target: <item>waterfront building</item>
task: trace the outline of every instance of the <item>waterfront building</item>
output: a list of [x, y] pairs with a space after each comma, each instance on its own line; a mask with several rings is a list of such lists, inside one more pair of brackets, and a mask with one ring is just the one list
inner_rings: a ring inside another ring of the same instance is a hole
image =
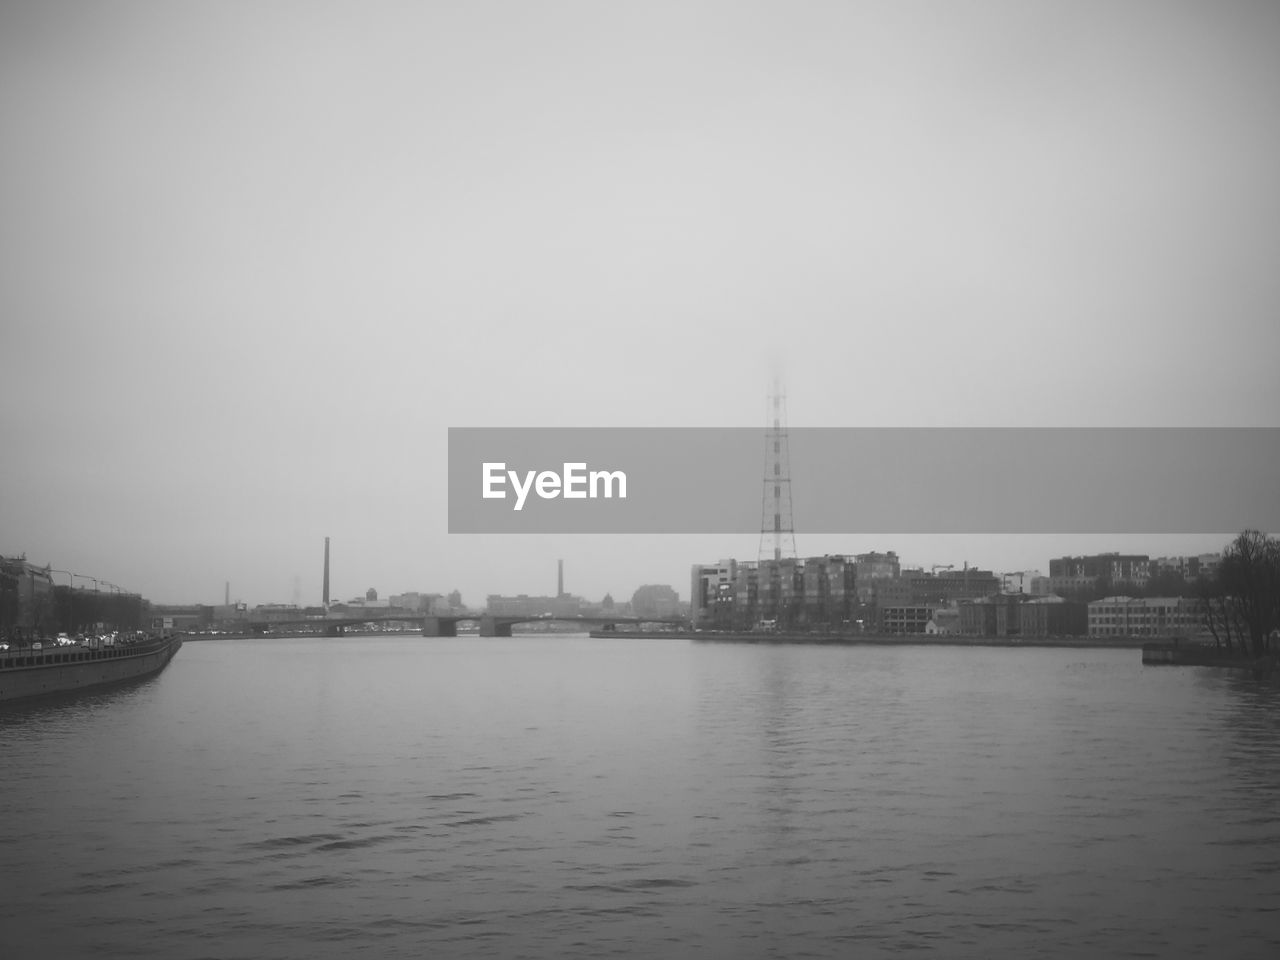
[[1088, 603], [1088, 632], [1090, 637], [1141, 637], [1194, 636], [1204, 631], [1201, 600], [1181, 597], [1134, 598], [1126, 596], [1112, 596]]
[[0, 557], [0, 636], [8, 635], [36, 637], [54, 634], [55, 615], [54, 587], [51, 568], [36, 566], [22, 557]]
[[1017, 634], [1018, 608], [1023, 600], [1017, 595], [997, 594], [986, 598], [961, 600], [958, 604], [960, 615], [960, 632], [967, 636], [990, 637], [1003, 637]]
[[767, 559], [756, 562], [721, 561], [717, 564], [699, 564], [692, 567], [690, 612], [695, 629], [755, 630], [842, 630], [847, 628], [856, 609], [854, 585], [854, 566], [844, 555], [803, 559]]
[[796, 559], [767, 559], [752, 563], [722, 560], [717, 564], [694, 564], [691, 577], [692, 617], [695, 629], [840, 632], [869, 629], [894, 633], [923, 633], [937, 609], [963, 598], [981, 597], [997, 591], [1000, 583], [992, 571], [972, 568], [935, 573], [917, 569], [903, 570], [895, 552], [854, 555], [833, 555]]
[[926, 625], [924, 633], [930, 635], [939, 635], [944, 636], [960, 634], [960, 613], [958, 604], [953, 604], [944, 607], [940, 607], [935, 609], [932, 617]]
[[1056, 636], [1084, 636], [1087, 632], [1088, 621], [1086, 604], [1052, 596], [1033, 596], [1018, 608], [1018, 635], [1030, 638]]
[[[249, 616], [248, 606], [244, 602], [217, 604], [212, 609], [213, 627], [220, 630], [234, 630], [241, 629]], [[315, 608], [322, 611], [323, 608]]]
[[739, 564], [734, 559], [723, 559], [715, 564], [694, 564], [691, 571], [691, 585], [690, 618], [693, 629], [732, 629], [735, 589]]
[[1065, 600], [1057, 596], [1036, 597], [1020, 594], [999, 594], [984, 598], [959, 601], [960, 633], [968, 636], [991, 637], [1017, 637], [1080, 636], [1086, 634], [1088, 621], [1085, 604]]
[[901, 572], [900, 561], [895, 551], [884, 553], [873, 552], [854, 555], [853, 560], [854, 575], [857, 602], [861, 604], [870, 604], [874, 602], [875, 583], [880, 580], [899, 578]]
[[[192, 604], [152, 604], [150, 610], [150, 629], [156, 632], [205, 632], [213, 628], [215, 608], [213, 605]], [[267, 605], [280, 607], [285, 605]]]
[[925, 634], [929, 632], [928, 627], [934, 620], [938, 607], [931, 605], [878, 606], [878, 622], [880, 631], [887, 634]]

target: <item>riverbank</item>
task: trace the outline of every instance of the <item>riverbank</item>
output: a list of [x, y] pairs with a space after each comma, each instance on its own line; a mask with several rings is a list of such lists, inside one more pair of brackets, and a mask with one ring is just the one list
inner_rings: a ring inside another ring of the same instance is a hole
[[132, 644], [123, 644], [93, 649], [81, 647], [56, 647], [46, 650], [29, 649], [9, 652], [0, 657], [0, 702], [93, 688], [153, 674], [164, 668], [181, 647], [184, 640], [180, 635]]
[[814, 633], [745, 633], [702, 631], [667, 631], [593, 630], [589, 636], [599, 639], [686, 639], [705, 642], [792, 644], [915, 646], [1018, 647], [1141, 649], [1146, 640], [1130, 637], [1107, 639], [1079, 637], [982, 637], [951, 635], [824, 634]]
[[1220, 648], [1200, 644], [1169, 642], [1145, 643], [1142, 648], [1144, 665], [1200, 666], [1251, 671], [1258, 678], [1268, 678], [1277, 675], [1276, 657], [1266, 657], [1258, 659], [1246, 656], [1230, 656]]

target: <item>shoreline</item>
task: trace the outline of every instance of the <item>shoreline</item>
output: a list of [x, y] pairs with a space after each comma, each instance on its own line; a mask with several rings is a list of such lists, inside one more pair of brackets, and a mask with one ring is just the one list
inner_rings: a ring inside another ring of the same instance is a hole
[[96, 649], [57, 647], [48, 650], [7, 652], [0, 673], [0, 703], [5, 704], [44, 696], [89, 690], [156, 674], [165, 668], [184, 643], [180, 634], [132, 645], [122, 645]]
[[838, 645], [918, 646], [952, 646], [1080, 648], [1139, 649], [1154, 640], [1134, 637], [1107, 639], [1081, 637], [976, 637], [952, 635], [934, 636], [920, 634], [900, 635], [874, 634], [744, 633], [700, 631], [612, 631], [592, 630], [590, 636], [596, 639], [684, 639], [707, 642]]

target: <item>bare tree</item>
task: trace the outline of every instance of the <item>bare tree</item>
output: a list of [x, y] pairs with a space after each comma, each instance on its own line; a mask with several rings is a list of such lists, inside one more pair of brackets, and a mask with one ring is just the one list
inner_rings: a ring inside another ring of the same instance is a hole
[[1267, 657], [1271, 652], [1271, 635], [1280, 625], [1280, 542], [1268, 535], [1255, 530], [1245, 530], [1224, 551], [1218, 579], [1221, 591], [1222, 612], [1234, 620], [1243, 648], [1255, 658]]

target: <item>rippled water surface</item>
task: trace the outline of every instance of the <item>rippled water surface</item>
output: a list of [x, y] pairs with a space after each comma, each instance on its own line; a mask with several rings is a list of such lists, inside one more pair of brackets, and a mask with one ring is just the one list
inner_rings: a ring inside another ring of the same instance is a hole
[[230, 640], [187, 644], [160, 676], [122, 689], [0, 710], [0, 864], [0, 955], [140, 957], [839, 957], [929, 953], [941, 957], [1280, 956], [1280, 690], [1210, 669], [1141, 667], [1138, 651], [776, 646], [549, 637]]

